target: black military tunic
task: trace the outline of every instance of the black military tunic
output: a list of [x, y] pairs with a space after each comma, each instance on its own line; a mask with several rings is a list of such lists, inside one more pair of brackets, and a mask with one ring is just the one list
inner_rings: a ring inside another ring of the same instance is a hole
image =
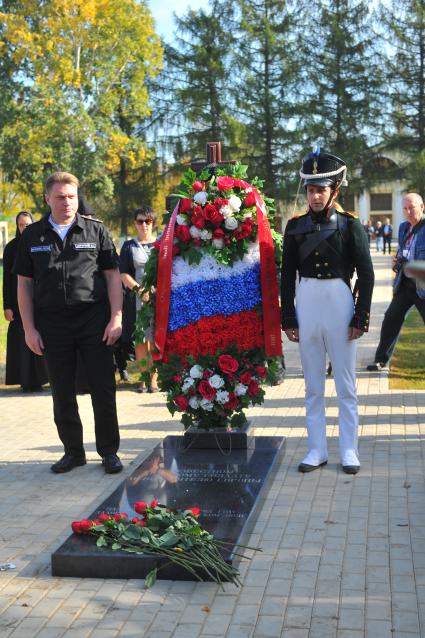
[[87, 372], [95, 419], [96, 447], [101, 456], [117, 453], [119, 438], [115, 399], [115, 380], [112, 350], [102, 340], [105, 328], [110, 318], [110, 309], [106, 281], [103, 271], [118, 268], [118, 259], [114, 245], [108, 232], [101, 221], [77, 215], [63, 242], [46, 217], [30, 225], [24, 233], [20, 244], [14, 271], [19, 275], [33, 279], [34, 289], [34, 313], [35, 325], [43, 340], [45, 357], [53, 396], [55, 421], [66, 452], [80, 458], [84, 453], [81, 421], [78, 412], [75, 389], [77, 350], [81, 355]]
[[297, 273], [299, 277], [316, 278], [321, 280], [340, 278], [350, 286], [350, 280], [355, 270], [357, 275], [355, 309], [350, 326], [358, 328], [364, 331], [368, 331], [370, 310], [374, 281], [373, 269], [367, 239], [361, 224], [355, 215], [345, 212], [338, 205], [329, 212], [328, 217], [307, 213], [289, 220], [286, 227], [283, 245], [281, 289], [282, 311], [282, 329], [299, 328], [295, 310], [295, 293]]

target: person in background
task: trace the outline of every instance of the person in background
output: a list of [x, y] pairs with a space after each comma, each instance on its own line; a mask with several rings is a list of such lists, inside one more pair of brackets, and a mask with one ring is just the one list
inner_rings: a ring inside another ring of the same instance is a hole
[[81, 216], [77, 211], [79, 180], [70, 173], [56, 172], [46, 180], [45, 197], [51, 213], [27, 228], [20, 242], [15, 267], [18, 278], [18, 301], [27, 344], [36, 355], [44, 355], [53, 398], [54, 417], [60, 439], [64, 447], [64, 456], [50, 467], [53, 473], [65, 473], [87, 463], [83, 442], [83, 428], [79, 413], [75, 387], [77, 352], [81, 353], [88, 379], [94, 415], [96, 447], [106, 474], [121, 472], [123, 467], [117, 453], [120, 441], [116, 405], [116, 390], [112, 346], [121, 335], [122, 288], [118, 267], [118, 258], [112, 239], [101, 221]]
[[370, 246], [372, 238], [374, 237], [375, 233], [375, 229], [373, 225], [371, 220], [369, 219], [367, 223], [368, 238], [368, 242], [369, 246]]
[[[152, 208], [147, 205], [143, 205], [134, 212], [134, 220], [137, 237], [128, 240], [123, 244], [120, 254], [120, 271], [122, 281], [126, 289], [123, 307], [123, 331], [122, 340], [123, 344], [127, 343], [129, 348], [134, 341], [136, 314], [144, 302], [148, 301], [148, 293], [141, 296], [141, 288], [140, 283], [142, 279], [146, 262], [147, 262], [155, 240], [153, 232], [156, 224], [156, 216]], [[135, 344], [135, 358], [141, 365], [142, 372], [149, 371], [152, 365], [150, 355], [154, 340], [153, 327], [144, 333], [144, 342]], [[150, 393], [157, 391], [156, 374], [152, 374], [148, 383], [141, 382], [138, 389], [141, 393], [145, 390]]]
[[382, 228], [383, 246], [383, 253], [386, 254], [386, 247], [388, 247], [388, 254], [391, 254], [391, 245], [393, 229], [389, 218], [387, 217], [384, 224]]
[[16, 236], [5, 247], [3, 257], [3, 296], [4, 318], [9, 322], [7, 335], [6, 368], [5, 385], [20, 385], [25, 393], [42, 391], [42, 385], [48, 382], [44, 358], [35, 355], [28, 347], [25, 341], [25, 336], [19, 311], [17, 297], [17, 277], [13, 270], [21, 236], [24, 231], [34, 220], [31, 214], [26, 211], [21, 211], [16, 217]]
[[393, 353], [399, 334], [408, 311], [415, 305], [425, 324], [425, 290], [411, 278], [406, 275], [404, 270], [410, 261], [425, 260], [425, 224], [424, 205], [422, 197], [416, 193], [407, 193], [403, 201], [403, 211], [406, 221], [400, 224], [398, 236], [398, 249], [396, 255], [393, 259], [393, 269], [396, 273], [394, 281], [394, 288], [393, 298], [385, 313], [381, 328], [380, 339], [375, 355], [375, 361], [366, 367], [368, 372], [387, 370], [388, 363]]
[[381, 220], [376, 222], [375, 230], [376, 248], [377, 252], [383, 250], [383, 229]]
[[[90, 393], [90, 389], [86, 370], [85, 369], [83, 360], [80, 352], [77, 352], [76, 390], [77, 394], [86, 394]], [[128, 381], [127, 362], [126, 358], [121, 346], [121, 339], [118, 339], [112, 346], [115, 366], [118, 371], [122, 381]], [[80, 191], [78, 197], [78, 208], [77, 213], [89, 219], [95, 219], [96, 217], [92, 208]]]

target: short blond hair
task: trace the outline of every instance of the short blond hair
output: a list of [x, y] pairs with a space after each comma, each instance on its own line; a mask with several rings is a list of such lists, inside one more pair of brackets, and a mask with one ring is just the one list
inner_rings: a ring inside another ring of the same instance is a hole
[[46, 181], [45, 186], [45, 192], [49, 193], [52, 188], [56, 183], [65, 184], [70, 184], [75, 185], [78, 189], [80, 185], [78, 178], [72, 174], [67, 172], [59, 171], [50, 175]]

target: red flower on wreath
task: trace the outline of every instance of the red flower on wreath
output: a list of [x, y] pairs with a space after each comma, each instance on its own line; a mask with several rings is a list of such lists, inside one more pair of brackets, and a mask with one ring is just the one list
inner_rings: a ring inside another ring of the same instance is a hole
[[260, 387], [257, 381], [253, 380], [252, 380], [248, 386], [248, 388], [247, 392], [249, 396], [255, 396], [259, 393]]
[[235, 394], [236, 393], [230, 392], [229, 395], [229, 400], [224, 404], [224, 408], [228, 410], [235, 410], [239, 405], [239, 400]]
[[191, 211], [193, 203], [193, 200], [189, 198], [182, 198], [180, 201], [179, 212], [182, 213], [187, 213]]
[[204, 188], [204, 183], [202, 182], [203, 181], [197, 180], [192, 183], [192, 188], [195, 192], [199, 192], [203, 190]]
[[251, 207], [255, 205], [256, 201], [255, 195], [254, 192], [250, 191], [246, 196], [244, 200], [244, 203], [245, 207]]
[[250, 373], [248, 372], [243, 372], [240, 376], [240, 382], [243, 384], [248, 386], [251, 382], [252, 381], [252, 377]]
[[230, 355], [223, 354], [219, 356], [218, 361], [218, 366], [224, 373], [229, 374], [236, 372], [239, 366], [238, 362], [235, 358]]
[[183, 395], [178, 395], [178, 396], [174, 398], [174, 401], [177, 406], [180, 410], [184, 411], [188, 408], [189, 404], [188, 399]]
[[198, 386], [198, 390], [202, 397], [207, 400], [210, 401], [215, 397], [216, 393], [215, 389], [211, 387], [207, 380], [201, 380]]
[[217, 185], [218, 189], [223, 191], [226, 190], [233, 188], [234, 184], [234, 177], [220, 176], [217, 179]]
[[196, 227], [200, 229], [204, 228], [205, 224], [205, 219], [202, 212], [202, 207], [198, 206], [194, 209], [191, 219], [192, 224]]
[[224, 220], [224, 216], [218, 211], [217, 207], [213, 204], [207, 204], [203, 210], [203, 215], [206, 220], [210, 221], [213, 225], [218, 227]]
[[175, 230], [175, 234], [183, 243], [187, 243], [191, 241], [192, 237], [191, 237], [189, 229], [187, 225], [177, 225]]

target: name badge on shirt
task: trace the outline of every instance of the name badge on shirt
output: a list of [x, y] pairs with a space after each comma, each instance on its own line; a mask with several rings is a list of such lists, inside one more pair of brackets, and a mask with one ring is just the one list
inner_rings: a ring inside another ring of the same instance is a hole
[[92, 250], [96, 249], [97, 245], [96, 243], [91, 243], [85, 242], [87, 243], [74, 243], [74, 248], [77, 250]]
[[31, 253], [40, 252], [50, 252], [51, 250], [51, 246], [49, 245], [39, 245], [37, 246], [31, 246], [30, 251]]

